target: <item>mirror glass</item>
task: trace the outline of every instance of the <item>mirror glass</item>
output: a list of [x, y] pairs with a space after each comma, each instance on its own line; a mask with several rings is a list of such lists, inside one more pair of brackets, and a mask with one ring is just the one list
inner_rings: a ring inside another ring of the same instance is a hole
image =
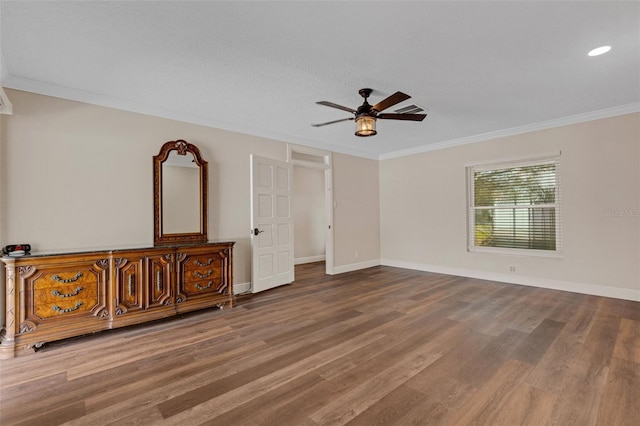
[[188, 152], [180, 156], [177, 151], [171, 151], [167, 159], [162, 165], [162, 234], [191, 233], [200, 233], [200, 168], [196, 165], [194, 155]]
[[170, 245], [180, 243], [198, 243], [207, 241], [208, 163], [202, 159], [199, 149], [194, 145], [182, 140], [177, 140], [164, 143], [159, 154], [153, 157], [154, 165], [154, 245]]

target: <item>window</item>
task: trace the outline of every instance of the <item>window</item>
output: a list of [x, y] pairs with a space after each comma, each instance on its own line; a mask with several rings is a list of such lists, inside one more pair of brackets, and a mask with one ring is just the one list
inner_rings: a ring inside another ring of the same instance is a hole
[[561, 252], [560, 211], [560, 196], [559, 187], [560, 177], [559, 156], [542, 159], [467, 167], [468, 197], [468, 247], [470, 251], [502, 252], [509, 254], [557, 255]]

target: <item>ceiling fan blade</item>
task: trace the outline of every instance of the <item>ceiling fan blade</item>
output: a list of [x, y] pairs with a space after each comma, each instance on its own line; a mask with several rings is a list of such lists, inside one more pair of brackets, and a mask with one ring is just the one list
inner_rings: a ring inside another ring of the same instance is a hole
[[326, 101], [320, 101], [315, 103], [326, 106], [343, 110], [354, 114], [357, 112], [354, 109]]
[[422, 121], [428, 115], [424, 114], [403, 114], [387, 113], [385, 114], [378, 114], [377, 117], [379, 119], [386, 119], [401, 120], [418, 121]]
[[385, 99], [381, 101], [371, 108], [377, 111], [381, 112], [386, 109], [412, 97], [401, 92], [396, 92]]
[[319, 127], [323, 126], [340, 122], [345, 121], [354, 120], [354, 118], [352, 117], [350, 118], [346, 118], [332, 121], [318, 124], [312, 124], [313, 127]]

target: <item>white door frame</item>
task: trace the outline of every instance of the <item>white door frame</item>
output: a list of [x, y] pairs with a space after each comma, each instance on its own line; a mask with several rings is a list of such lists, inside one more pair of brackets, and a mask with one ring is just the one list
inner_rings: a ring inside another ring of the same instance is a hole
[[313, 148], [287, 144], [287, 163], [291, 163], [292, 165], [320, 170], [324, 170], [325, 180], [325, 254], [326, 275], [334, 275], [334, 231], [333, 216], [334, 204], [333, 200], [332, 155], [331, 151], [326, 151]]

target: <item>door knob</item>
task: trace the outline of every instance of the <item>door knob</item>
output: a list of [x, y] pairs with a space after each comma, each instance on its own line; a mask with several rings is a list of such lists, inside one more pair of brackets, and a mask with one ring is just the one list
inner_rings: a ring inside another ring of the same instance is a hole
[[256, 236], [263, 232], [265, 231], [263, 230], [261, 230], [257, 228], [254, 228], [253, 233]]

